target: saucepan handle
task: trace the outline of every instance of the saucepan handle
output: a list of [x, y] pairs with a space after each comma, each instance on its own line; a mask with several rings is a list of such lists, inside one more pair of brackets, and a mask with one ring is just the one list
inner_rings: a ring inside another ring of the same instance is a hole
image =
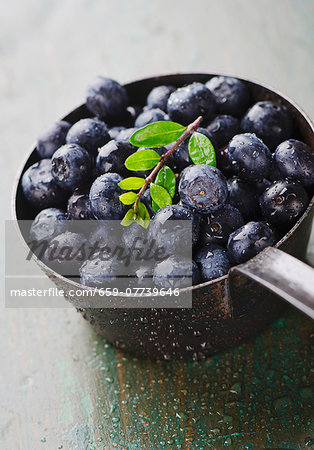
[[[314, 269], [292, 256], [276, 248], [269, 247], [247, 262], [241, 265], [233, 267], [230, 271], [229, 276], [229, 289], [231, 301], [237, 298], [247, 298], [248, 284], [248, 279], [267, 289], [303, 312], [313, 319], [314, 317]], [[238, 305], [234, 310], [235, 315], [241, 315], [241, 306]]]

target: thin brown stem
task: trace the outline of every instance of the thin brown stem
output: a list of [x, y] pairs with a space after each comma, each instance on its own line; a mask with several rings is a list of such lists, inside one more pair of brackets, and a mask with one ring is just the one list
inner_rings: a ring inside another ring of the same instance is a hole
[[153, 182], [155, 177], [160, 169], [161, 169], [167, 160], [170, 156], [183, 141], [189, 136], [191, 132], [195, 131], [199, 126], [203, 119], [200, 115], [196, 120], [189, 125], [187, 127], [183, 133], [180, 137], [166, 153], [162, 155], [160, 160], [150, 174], [145, 180], [144, 184], [137, 195], [137, 197], [133, 205], [134, 212], [138, 211], [137, 210], [137, 206], [142, 196], [149, 184]]

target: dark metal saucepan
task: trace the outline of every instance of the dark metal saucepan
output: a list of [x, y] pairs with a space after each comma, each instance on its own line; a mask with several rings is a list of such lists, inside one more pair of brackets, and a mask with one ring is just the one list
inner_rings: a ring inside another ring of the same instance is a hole
[[[228, 275], [212, 281], [193, 286], [193, 307], [189, 309], [112, 309], [78, 308], [84, 318], [88, 320], [97, 332], [118, 347], [140, 355], [164, 359], [193, 357], [199, 359], [238, 344], [254, 336], [279, 316], [285, 304], [280, 298], [292, 303], [307, 314], [313, 316], [314, 292], [314, 270], [299, 260], [304, 259], [310, 234], [313, 215], [314, 196], [306, 211], [294, 226], [274, 247], [266, 249], [246, 263], [232, 268]], [[268, 87], [248, 80], [242, 80], [249, 88], [254, 101], [267, 100], [279, 101], [287, 106], [293, 115], [296, 126], [295, 137], [305, 142], [313, 148], [313, 125], [303, 111], [288, 98]], [[216, 74], [176, 74], [149, 78], [133, 82], [126, 85], [131, 104], [144, 104], [148, 92], [154, 87], [161, 84], [180, 86], [196, 81], [205, 82]], [[22, 171], [19, 175], [14, 192], [14, 219], [32, 219], [35, 215], [24, 199], [21, 188], [21, 176], [27, 168], [39, 159], [33, 148]], [[67, 292], [71, 289], [78, 289], [82, 286], [67, 279], [45, 266], [41, 261], [37, 260], [44, 272], [54, 281], [57, 286]], [[82, 118], [91, 116], [83, 104], [63, 118], [73, 123]], [[80, 298], [71, 298], [71, 302], [77, 307], [82, 303]]]

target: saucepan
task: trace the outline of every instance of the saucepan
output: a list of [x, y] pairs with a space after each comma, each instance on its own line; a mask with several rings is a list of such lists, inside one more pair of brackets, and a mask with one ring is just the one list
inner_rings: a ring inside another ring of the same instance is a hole
[[[314, 270], [303, 262], [310, 235], [313, 216], [314, 196], [304, 213], [290, 231], [273, 247], [269, 247], [244, 264], [233, 267], [227, 275], [192, 287], [193, 304], [191, 308], [98, 308], [86, 307], [80, 298], [74, 298], [68, 294], [70, 290], [82, 288], [81, 285], [53, 271], [34, 256], [41, 268], [56, 285], [65, 292], [65, 296], [91, 324], [95, 330], [118, 348], [143, 356], [159, 359], [188, 358], [201, 359], [215, 353], [239, 344], [255, 336], [280, 315], [288, 302], [313, 318], [314, 292]], [[313, 124], [303, 111], [290, 99], [268, 86], [248, 80], [242, 80], [249, 88], [254, 101], [269, 100], [277, 101], [285, 105], [292, 113], [296, 127], [295, 137], [314, 148]], [[157, 76], [136, 81], [125, 85], [131, 104], [145, 104], [146, 97], [152, 88], [160, 84], [182, 86], [194, 81], [205, 82], [217, 74], [195, 74], [191, 73]], [[24, 199], [21, 187], [21, 178], [26, 169], [39, 160], [36, 151], [33, 147], [22, 170], [18, 175], [13, 195], [13, 212], [15, 221], [33, 219], [35, 214]], [[84, 104], [69, 113], [63, 119], [72, 123], [91, 115]]]

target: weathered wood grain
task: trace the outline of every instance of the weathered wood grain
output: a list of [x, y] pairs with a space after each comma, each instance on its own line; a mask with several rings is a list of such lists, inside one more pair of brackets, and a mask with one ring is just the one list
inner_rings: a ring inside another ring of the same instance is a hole
[[1, 386], [6, 386], [1, 402], [3, 420], [1, 427], [2, 448], [46, 449], [99, 448], [220, 448], [228, 446], [232, 448], [304, 448], [311, 435], [310, 424], [312, 403], [310, 382], [311, 340], [311, 322], [300, 314], [290, 310], [271, 327], [252, 342], [201, 362], [160, 362], [138, 359], [116, 350], [99, 337], [70, 309], [53, 312], [54, 318], [49, 318], [50, 311], [46, 309], [46, 318], [34, 311], [27, 317], [17, 316], [17, 311], [8, 311], [9, 320], [15, 322], [12, 332], [20, 339], [6, 337], [7, 354], [5, 360], [12, 362], [2, 372]]
[[[75, 449], [196, 449], [222, 448], [247, 449], [280, 448], [298, 449], [309, 448], [314, 443], [310, 423], [312, 403], [310, 354], [313, 331], [311, 321], [289, 309], [282, 318], [252, 342], [201, 362], [159, 362], [137, 359], [116, 350], [95, 334], [74, 309], [1, 310], [0, 450]], [[186, 0], [142, 0], [109, 2], [76, 0], [45, 2], [12, 0], [1, 4], [0, 48], [1, 194], [2, 214], [9, 218], [9, 197], [13, 176], [40, 129], [82, 101], [86, 84], [95, 74], [106, 74], [122, 82], [152, 74], [181, 71], [227, 72], [267, 82], [296, 100], [313, 118], [313, 21], [314, 5], [311, 0], [250, 1], [246, 0], [196, 0], [192, 3]]]

